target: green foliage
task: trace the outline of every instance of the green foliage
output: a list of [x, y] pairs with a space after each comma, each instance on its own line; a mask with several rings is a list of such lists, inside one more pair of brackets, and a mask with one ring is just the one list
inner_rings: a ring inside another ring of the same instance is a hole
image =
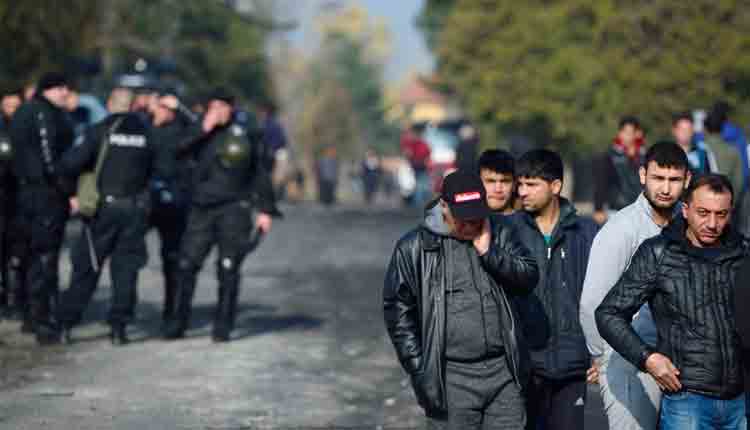
[[501, 131], [507, 124], [524, 125], [543, 123], [549, 128], [545, 142], [564, 150], [589, 151], [592, 146], [606, 146], [614, 133], [618, 117], [634, 113], [643, 120], [648, 131], [657, 135], [666, 133], [671, 115], [678, 111], [710, 106], [717, 98], [725, 98], [739, 108], [738, 115], [750, 114], [744, 107], [750, 96], [750, 58], [743, 54], [750, 48], [750, 5], [748, 1], [698, 0], [679, 2], [664, 0], [605, 0], [594, 2], [586, 0], [531, 0], [522, 2], [495, 0], [458, 0], [439, 31], [435, 48], [440, 78], [463, 98], [470, 115], [490, 130]]
[[433, 49], [436, 47], [437, 37], [443, 27], [445, 20], [451, 13], [456, 3], [456, 0], [426, 0], [422, 9], [416, 19], [416, 26], [423, 32], [428, 48]]
[[176, 75], [193, 90], [200, 93], [218, 84], [225, 85], [247, 99], [271, 98], [265, 44], [267, 35], [273, 28], [240, 15], [222, 2], [199, 0], [112, 0], [108, 1], [76, 0], [53, 2], [38, 0], [0, 0], [0, 22], [6, 33], [3, 38], [3, 50], [6, 54], [0, 61], [0, 80], [7, 84], [20, 85], [50, 69], [71, 71], [77, 58], [95, 58], [101, 61], [105, 79], [110, 79], [141, 57], [154, 61], [169, 60], [176, 68]]
[[368, 19], [362, 10], [354, 8], [346, 11], [323, 24], [321, 48], [308, 63], [305, 80], [301, 86], [302, 99], [305, 109], [302, 119], [297, 126], [298, 141], [307, 147], [309, 155], [319, 153], [322, 148], [331, 145], [336, 146], [339, 154], [345, 158], [354, 159], [361, 157], [366, 147], [371, 147], [382, 153], [393, 153], [397, 147], [398, 139], [397, 128], [385, 120], [383, 69], [382, 59], [376, 54], [379, 42], [377, 29], [370, 28]]

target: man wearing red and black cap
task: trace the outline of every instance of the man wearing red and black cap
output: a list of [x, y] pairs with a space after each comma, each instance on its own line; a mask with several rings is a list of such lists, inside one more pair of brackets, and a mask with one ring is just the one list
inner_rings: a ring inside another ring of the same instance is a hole
[[418, 402], [424, 410], [431, 428], [472, 429], [486, 428], [523, 429], [526, 421], [522, 392], [528, 377], [528, 352], [520, 334], [520, 322], [511, 301], [512, 296], [528, 294], [536, 285], [538, 277], [537, 264], [503, 219], [491, 217], [482, 180], [476, 173], [456, 171], [445, 178], [441, 198], [428, 208], [424, 223], [404, 236], [397, 244], [386, 275], [383, 295], [385, 323], [401, 364], [410, 376]]
[[36, 95], [27, 103], [21, 106], [11, 121], [10, 135], [14, 150], [13, 169], [19, 184], [17, 199], [19, 215], [23, 219], [29, 242], [28, 285], [30, 292], [31, 316], [38, 343], [45, 344], [57, 341], [59, 337], [52, 316], [51, 309], [56, 302], [58, 289], [58, 261], [69, 211], [68, 199], [72, 193], [72, 183], [60, 173], [58, 166], [61, 156], [73, 144], [74, 132], [65, 110], [68, 94], [68, 79], [60, 73], [47, 73], [38, 81]]

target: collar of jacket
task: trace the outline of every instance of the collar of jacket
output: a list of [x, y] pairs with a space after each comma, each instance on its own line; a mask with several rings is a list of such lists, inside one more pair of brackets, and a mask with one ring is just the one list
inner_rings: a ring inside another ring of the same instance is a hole
[[[705, 259], [705, 255], [697, 248], [690, 243], [686, 235], [687, 223], [683, 216], [677, 216], [673, 220], [663, 231], [663, 236], [667, 239], [668, 243], [673, 243], [677, 244], [688, 254], [692, 256]], [[734, 227], [730, 225], [720, 239], [722, 251], [711, 261], [718, 262], [738, 257], [743, 255], [747, 246], [746, 240], [738, 233]]]
[[[577, 211], [574, 205], [566, 198], [560, 197], [560, 211], [558, 223], [554, 230], [554, 231], [559, 233], [563, 230], [571, 229], [578, 226], [579, 219], [577, 216]], [[533, 216], [529, 213], [523, 210], [517, 212], [528, 225], [537, 230], [538, 230], [538, 226]]]

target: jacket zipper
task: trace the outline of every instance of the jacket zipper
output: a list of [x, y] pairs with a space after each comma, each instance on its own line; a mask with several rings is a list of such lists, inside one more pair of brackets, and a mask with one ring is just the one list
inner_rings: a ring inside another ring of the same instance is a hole
[[[475, 264], [471, 251], [466, 251], [469, 252], [469, 260], [471, 268], [472, 276], [472, 283], [475, 290], [476, 290], [480, 297], [481, 316], [484, 340], [485, 348], [485, 357], [489, 356], [489, 348], [487, 330], [486, 324], [485, 307], [485, 298], [482, 290], [478, 287], [476, 278], [478, 275], [478, 271]], [[485, 368], [489, 367], [485, 361]]]

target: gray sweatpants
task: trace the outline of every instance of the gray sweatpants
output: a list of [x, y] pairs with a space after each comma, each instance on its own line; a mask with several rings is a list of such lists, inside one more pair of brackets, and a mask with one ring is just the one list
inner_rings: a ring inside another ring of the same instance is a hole
[[653, 430], [657, 428], [662, 392], [654, 380], [650, 375], [639, 370], [619, 354], [609, 347], [602, 356], [599, 383], [610, 430]]
[[526, 422], [525, 408], [523, 397], [508, 368], [505, 356], [484, 362], [471, 364], [448, 362], [446, 372], [448, 415], [444, 419], [428, 418], [427, 428], [437, 430], [487, 430], [492, 429], [515, 430], [523, 430]]

